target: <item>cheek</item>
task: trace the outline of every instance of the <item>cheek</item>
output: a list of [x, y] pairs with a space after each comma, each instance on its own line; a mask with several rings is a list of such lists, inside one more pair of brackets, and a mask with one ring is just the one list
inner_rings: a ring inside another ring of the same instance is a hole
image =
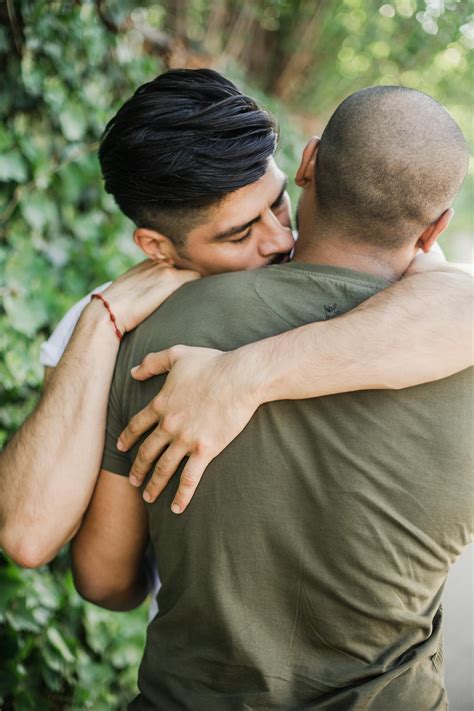
[[211, 263], [212, 273], [219, 273], [233, 271], [241, 271], [255, 268], [261, 266], [262, 260], [256, 248], [254, 241], [252, 239], [249, 243], [241, 246], [236, 245], [222, 246], [221, 250], [217, 250]]
[[189, 254], [195, 269], [200, 272], [203, 276], [233, 271], [240, 271], [255, 268], [261, 265], [261, 260], [256, 249], [255, 245], [250, 242], [248, 245], [243, 246], [231, 245], [223, 245], [205, 249], [201, 247], [199, 254], [193, 255]]

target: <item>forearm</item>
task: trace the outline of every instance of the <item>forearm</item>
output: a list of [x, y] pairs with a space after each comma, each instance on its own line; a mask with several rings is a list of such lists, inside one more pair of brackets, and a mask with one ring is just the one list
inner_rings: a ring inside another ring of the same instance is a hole
[[0, 456], [0, 544], [13, 559], [25, 566], [36, 566], [53, 557], [59, 549], [76, 531], [90, 499], [100, 466], [104, 437], [108, 395], [119, 344], [103, 305], [93, 301], [85, 310], [62, 358], [54, 372], [37, 407]]
[[299, 399], [355, 390], [388, 388], [397, 389], [435, 380], [451, 375], [473, 364], [472, 321], [472, 280], [470, 276], [447, 266], [442, 270], [413, 275], [384, 290], [342, 317], [308, 325], [245, 347], [229, 354], [244, 381], [249, 379], [248, 392], [256, 392], [260, 402], [284, 399]]
[[114, 610], [127, 610], [138, 606], [145, 598], [151, 588], [151, 582], [146, 564], [147, 518], [140, 492], [129, 485], [128, 480], [111, 472], [101, 471], [91, 502], [71, 546], [71, 558], [74, 581], [78, 592], [86, 599], [102, 607]]

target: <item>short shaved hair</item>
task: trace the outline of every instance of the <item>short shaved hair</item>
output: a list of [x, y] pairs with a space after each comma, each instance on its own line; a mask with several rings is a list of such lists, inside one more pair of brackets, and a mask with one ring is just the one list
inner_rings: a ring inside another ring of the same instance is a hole
[[463, 182], [468, 166], [468, 147], [458, 124], [441, 104], [422, 92], [398, 86], [380, 86], [362, 90], [353, 94], [342, 102], [330, 119], [322, 136], [316, 163], [316, 198], [319, 218], [353, 240], [386, 249], [397, 249], [416, 237], [440, 217], [451, 205]]

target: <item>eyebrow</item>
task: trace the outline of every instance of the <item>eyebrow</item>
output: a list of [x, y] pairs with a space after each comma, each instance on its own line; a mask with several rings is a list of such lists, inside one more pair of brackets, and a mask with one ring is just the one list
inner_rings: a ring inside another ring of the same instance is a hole
[[[246, 230], [261, 219], [260, 215], [245, 223], [245, 224], [229, 228], [229, 229], [215, 235], [212, 239], [213, 242], [217, 242], [224, 241], [233, 235], [238, 234]], [[277, 207], [282, 203], [288, 184], [288, 177], [285, 176], [280, 193], [269, 209], [273, 209]]]

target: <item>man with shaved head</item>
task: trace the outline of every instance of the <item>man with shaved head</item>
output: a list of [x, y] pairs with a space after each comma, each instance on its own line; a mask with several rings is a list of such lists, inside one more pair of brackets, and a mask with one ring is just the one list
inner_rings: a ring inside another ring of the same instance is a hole
[[331, 118], [323, 134], [317, 161], [317, 189], [318, 219], [326, 234], [349, 232], [353, 241], [365, 242], [394, 251], [410, 242], [421, 226], [433, 224], [452, 203], [466, 174], [468, 161], [468, 149], [463, 135], [455, 121], [441, 105], [425, 94], [403, 87], [381, 86], [360, 91], [343, 101]]
[[[202, 710], [291, 709], [398, 711], [430, 711], [447, 708], [442, 669], [442, 593], [450, 567], [466, 547], [474, 531], [469, 431], [471, 400], [470, 369], [443, 380], [397, 391], [373, 390], [290, 401], [275, 390], [242, 431], [209, 466], [189, 507], [179, 517], [170, 512], [180, 479], [173, 477], [153, 504], [145, 505], [139, 491], [126, 481], [139, 444], [130, 453], [116, 451], [116, 440], [130, 418], [163, 388], [163, 377], [137, 382], [128, 373], [149, 352], [180, 344], [235, 351], [248, 370], [247, 343], [267, 337], [274, 343], [289, 329], [346, 313], [402, 276], [419, 249], [428, 252], [450, 220], [452, 204], [467, 168], [467, 148], [459, 128], [444, 108], [422, 93], [398, 87], [377, 87], [358, 92], [341, 103], [321, 137], [307, 143], [296, 179], [303, 192], [298, 209], [300, 235], [292, 262], [255, 271], [213, 276], [185, 285], [122, 342], [110, 397], [106, 451], [93, 501], [72, 548], [77, 587], [98, 603], [112, 607], [134, 604], [147, 593], [140, 564], [148, 534], [154, 546], [162, 587], [158, 596], [159, 612], [150, 625], [139, 675], [140, 692], [130, 709]], [[227, 361], [215, 350], [207, 355], [218, 381]]]

